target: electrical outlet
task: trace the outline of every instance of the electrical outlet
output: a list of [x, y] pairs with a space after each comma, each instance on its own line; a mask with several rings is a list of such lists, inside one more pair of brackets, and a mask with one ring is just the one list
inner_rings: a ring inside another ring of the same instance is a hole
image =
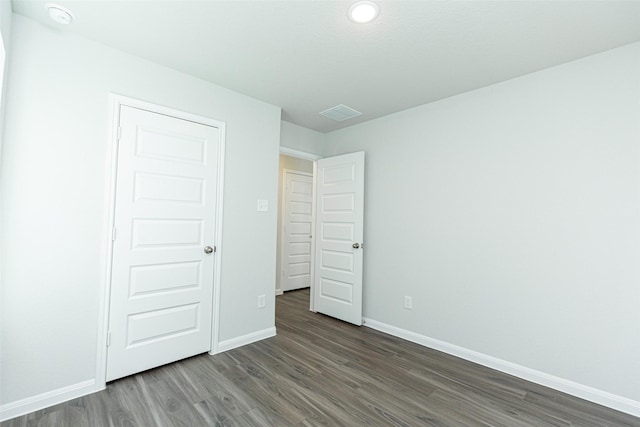
[[258, 308], [264, 308], [265, 306], [265, 295], [263, 294], [258, 296]]
[[412, 297], [410, 296], [405, 296], [404, 299], [404, 308], [407, 309], [411, 310], [412, 308]]

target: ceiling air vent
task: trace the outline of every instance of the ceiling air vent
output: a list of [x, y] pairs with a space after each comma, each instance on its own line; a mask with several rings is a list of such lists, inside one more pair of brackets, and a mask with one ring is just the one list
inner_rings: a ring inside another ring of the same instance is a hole
[[326, 117], [336, 121], [342, 121], [356, 117], [363, 114], [345, 105], [341, 104], [334, 107], [328, 109], [319, 113], [320, 114]]

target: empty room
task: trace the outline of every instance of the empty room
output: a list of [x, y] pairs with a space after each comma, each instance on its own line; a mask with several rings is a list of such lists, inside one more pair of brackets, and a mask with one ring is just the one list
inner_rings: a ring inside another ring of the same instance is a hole
[[640, 426], [640, 1], [536, 0], [471, 1], [337, 0], [232, 1], [202, 0], [0, 0], [0, 422], [5, 426]]

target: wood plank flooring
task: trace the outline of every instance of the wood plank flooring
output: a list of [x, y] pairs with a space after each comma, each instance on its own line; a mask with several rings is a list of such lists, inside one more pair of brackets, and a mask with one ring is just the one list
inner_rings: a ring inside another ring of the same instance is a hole
[[262, 341], [215, 356], [201, 355], [110, 383], [105, 391], [84, 397], [2, 423], [2, 427], [69, 426], [417, 426], [640, 426], [640, 419], [605, 408], [364, 327], [357, 327], [308, 311], [309, 291], [304, 290], [287, 293], [277, 298], [277, 337]]

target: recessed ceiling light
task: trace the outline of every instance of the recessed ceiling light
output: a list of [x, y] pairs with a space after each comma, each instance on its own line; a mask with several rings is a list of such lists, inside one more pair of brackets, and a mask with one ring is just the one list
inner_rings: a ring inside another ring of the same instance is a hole
[[50, 3], [45, 6], [47, 8], [50, 18], [57, 23], [66, 25], [70, 24], [73, 20], [73, 14], [67, 9], [59, 5]]
[[379, 12], [379, 6], [372, 1], [363, 0], [355, 3], [349, 8], [348, 13], [349, 19], [356, 23], [368, 23], [374, 20], [378, 16]]

